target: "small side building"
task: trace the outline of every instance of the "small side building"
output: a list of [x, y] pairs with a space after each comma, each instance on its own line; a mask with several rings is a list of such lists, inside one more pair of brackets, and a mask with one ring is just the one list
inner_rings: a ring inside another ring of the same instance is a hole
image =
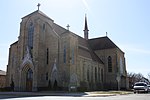
[[6, 72], [1, 70], [0, 71], [0, 89], [5, 88], [6, 84], [5, 86], [6, 82]]

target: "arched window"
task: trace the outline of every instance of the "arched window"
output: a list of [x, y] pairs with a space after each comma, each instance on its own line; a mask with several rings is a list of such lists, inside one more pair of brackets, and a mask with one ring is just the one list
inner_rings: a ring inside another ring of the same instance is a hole
[[28, 46], [30, 50], [33, 48], [33, 36], [34, 30], [34, 26], [32, 22], [31, 21], [28, 27]]
[[108, 72], [112, 72], [112, 59], [110, 55], [108, 58]]

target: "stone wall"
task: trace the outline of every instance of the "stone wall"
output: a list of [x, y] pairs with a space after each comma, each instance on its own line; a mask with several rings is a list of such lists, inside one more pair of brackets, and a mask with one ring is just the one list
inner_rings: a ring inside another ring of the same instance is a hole
[[92, 61], [92, 59], [87, 58], [80, 56], [78, 58], [78, 64], [77, 73], [79, 80], [79, 86], [81, 89], [90, 90], [98, 90], [103, 89], [104, 73], [103, 75], [104, 68], [103, 64], [100, 64], [94, 61]]
[[[116, 89], [120, 88], [119, 89], [123, 87], [123, 88], [127, 88], [125, 87], [126, 85], [126, 76], [127, 78], [126, 71], [126, 67], [125, 62], [124, 51], [123, 53], [120, 49], [116, 48], [111, 48], [113, 49], [107, 49], [95, 51], [96, 54], [101, 58], [104, 63], [105, 67], [104, 66], [105, 70], [105, 88], [108, 89]], [[109, 55], [112, 59], [112, 72], [109, 72], [108, 69], [108, 59]], [[119, 77], [119, 86], [118, 88], [118, 84], [117, 77]], [[124, 79], [122, 76], [122, 75], [125, 77]]]

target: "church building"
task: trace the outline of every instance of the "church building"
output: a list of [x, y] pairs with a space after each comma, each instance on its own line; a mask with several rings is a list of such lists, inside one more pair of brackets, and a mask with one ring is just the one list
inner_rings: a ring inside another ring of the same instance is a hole
[[22, 18], [20, 25], [20, 33], [17, 41], [11, 44], [9, 50], [9, 56], [7, 68], [7, 73], [6, 86], [10, 87], [13, 82], [14, 91], [26, 91], [55, 90], [78, 91], [104, 90], [110, 90], [127, 89], [127, 76], [124, 52], [106, 36], [89, 39], [88, 34], [89, 36], [87, 21], [87, 17], [85, 17], [85, 24], [83, 34], [84, 34], [84, 38], [72, 32], [68, 29], [66, 29], [61, 26], [57, 24], [50, 18], [45, 14], [38, 9], [32, 13]]

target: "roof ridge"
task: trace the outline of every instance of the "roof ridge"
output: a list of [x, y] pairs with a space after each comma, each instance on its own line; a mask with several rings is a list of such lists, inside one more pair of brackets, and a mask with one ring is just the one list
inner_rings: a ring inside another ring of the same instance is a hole
[[91, 40], [103, 38], [108, 38], [109, 40], [109, 37], [105, 36], [101, 37], [99, 37], [88, 39]]
[[37, 10], [23, 17], [22, 18], [22, 19], [35, 13], [38, 13], [43, 16], [53, 21], [51, 18], [41, 11], [39, 10]]

